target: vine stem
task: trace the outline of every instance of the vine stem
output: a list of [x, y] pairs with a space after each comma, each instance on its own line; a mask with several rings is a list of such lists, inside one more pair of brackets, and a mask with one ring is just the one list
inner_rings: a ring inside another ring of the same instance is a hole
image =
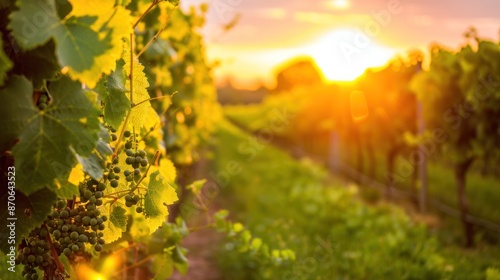
[[153, 1], [150, 5], [146, 10], [134, 24], [133, 27], [133, 29], [135, 29], [139, 23], [143, 20], [147, 13], [156, 5], [161, 1], [159, 0], [153, 0]]
[[158, 159], [160, 155], [160, 151], [156, 151], [156, 152], [151, 162], [148, 166], [142, 177], [140, 178], [136, 184], [131, 190], [131, 193], [140, 187], [140, 183], [144, 180], [147, 175], [148, 175], [150, 168], [154, 162]]
[[134, 107], [138, 106], [146, 102], [154, 100], [161, 99], [167, 97], [166, 95], [162, 95], [164, 96], [159, 96], [147, 99], [144, 100], [136, 104], [134, 104]]
[[177, 6], [175, 6], [168, 14], [168, 16], [165, 23], [158, 31], [148, 42], [141, 50], [138, 54], [137, 57], [140, 57], [149, 47], [154, 41], [156, 41], [159, 36], [167, 26], [169, 22], [170, 16]]
[[130, 95], [131, 111], [134, 106], [133, 97], [133, 75], [134, 57], [134, 50], [133, 45], [134, 35], [133, 31], [130, 35], [130, 71], [129, 75], [130, 85]]
[[123, 137], [125, 131], [133, 108], [131, 108], [127, 114], [121, 130], [117, 141], [112, 159], [113, 161], [118, 155], [118, 151], [120, 147]]

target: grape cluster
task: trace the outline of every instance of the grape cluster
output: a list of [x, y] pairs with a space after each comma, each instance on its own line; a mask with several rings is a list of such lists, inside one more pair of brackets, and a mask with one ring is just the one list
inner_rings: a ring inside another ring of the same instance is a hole
[[18, 264], [23, 264], [24, 268], [22, 274], [25, 279], [39, 279], [39, 275], [35, 269], [37, 267], [41, 270], [50, 265], [53, 265], [54, 262], [50, 254], [50, 244], [46, 239], [48, 232], [46, 228], [35, 228], [30, 234], [27, 239], [24, 240], [20, 246], [18, 256], [17, 254], [16, 260]]
[[48, 105], [48, 97], [44, 94], [42, 94], [39, 96], [38, 103], [37, 105], [40, 110], [45, 110]]
[[[125, 197], [125, 201], [126, 201], [125, 205], [128, 207], [131, 207], [138, 204], [141, 200], [140, 196], [138, 195], [136, 195], [132, 196], [131, 194], [127, 194]], [[136, 213], [141, 213], [143, 212], [143, 208], [140, 206], [136, 207]]]
[[65, 200], [58, 201], [54, 210], [50, 215], [50, 219], [47, 223], [50, 232], [54, 238], [54, 247], [59, 254], [62, 253], [69, 257], [73, 252], [83, 251], [86, 243], [92, 244], [97, 252], [101, 251], [104, 243], [103, 234], [101, 231], [105, 228], [104, 222], [107, 221], [107, 217], [100, 214], [100, 210], [96, 209], [98, 205], [102, 205], [102, 198], [105, 185], [90, 178], [86, 184], [80, 186], [80, 201], [85, 204], [72, 209], [68, 207]]

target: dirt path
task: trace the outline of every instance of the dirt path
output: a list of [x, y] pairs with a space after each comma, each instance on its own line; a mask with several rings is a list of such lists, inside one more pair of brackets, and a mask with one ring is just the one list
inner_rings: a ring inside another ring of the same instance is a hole
[[[187, 257], [189, 261], [189, 268], [186, 275], [181, 275], [177, 270], [170, 279], [173, 280], [223, 280], [224, 278], [218, 270], [216, 259], [216, 255], [221, 245], [223, 236], [211, 228], [206, 228], [190, 233], [182, 242], [183, 247], [188, 249]], [[202, 160], [197, 162], [191, 171], [190, 178], [205, 178], [209, 179], [209, 164], [207, 160]], [[186, 221], [190, 228], [203, 226], [207, 223], [205, 213], [199, 213]], [[220, 210], [214, 200], [207, 204], [208, 208], [208, 216], [213, 217], [214, 213]]]
[[190, 264], [187, 275], [184, 276], [177, 272], [169, 279], [176, 280], [220, 280], [224, 279], [218, 270], [215, 258], [215, 254], [219, 247], [221, 236], [216, 233], [213, 229], [205, 229], [191, 234], [184, 240], [183, 244], [189, 251], [187, 255]]

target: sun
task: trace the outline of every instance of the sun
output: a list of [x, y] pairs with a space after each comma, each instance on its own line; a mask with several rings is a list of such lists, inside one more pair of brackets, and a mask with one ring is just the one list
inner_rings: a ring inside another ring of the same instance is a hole
[[338, 9], [345, 9], [349, 7], [350, 5], [350, 4], [349, 0], [332, 0], [328, 2], [328, 5], [333, 8]]
[[334, 81], [352, 81], [364, 73], [367, 68], [378, 67], [383, 66], [396, 54], [397, 50], [382, 46], [376, 43], [374, 39], [362, 34], [362, 31], [347, 29], [340, 29], [332, 31], [321, 37], [316, 41], [306, 47], [306, 53], [313, 58], [327, 80]]

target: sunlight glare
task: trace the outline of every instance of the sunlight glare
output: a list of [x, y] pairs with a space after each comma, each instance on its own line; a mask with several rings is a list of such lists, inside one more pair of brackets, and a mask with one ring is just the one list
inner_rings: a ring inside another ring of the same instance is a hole
[[351, 115], [354, 120], [355, 121], [359, 121], [365, 119], [369, 114], [369, 112], [365, 94], [361, 91], [353, 91], [350, 95], [350, 99]]
[[334, 81], [352, 81], [364, 73], [367, 68], [374, 68], [383, 66], [396, 54], [396, 50], [392, 49], [376, 44], [372, 38], [367, 38], [371, 41], [363, 45], [356, 44], [356, 38], [360, 37], [359, 31], [347, 29], [339, 29], [325, 35], [315, 42], [306, 47], [306, 51], [315, 61], [327, 80]]

